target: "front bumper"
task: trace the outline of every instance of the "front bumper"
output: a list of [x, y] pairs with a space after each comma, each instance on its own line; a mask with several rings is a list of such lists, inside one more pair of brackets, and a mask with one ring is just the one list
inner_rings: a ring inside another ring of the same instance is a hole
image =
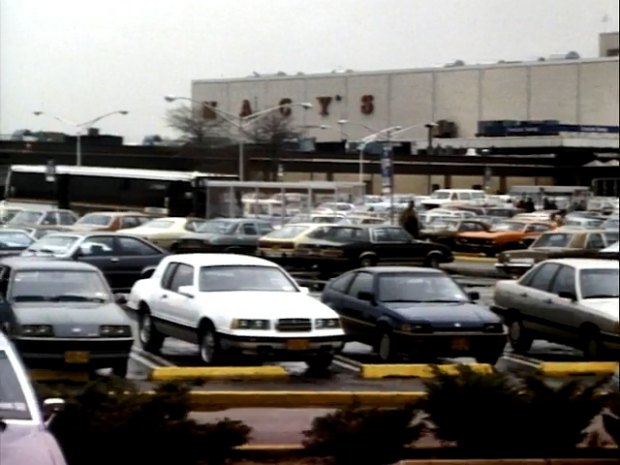
[[318, 356], [332, 356], [340, 352], [344, 345], [346, 336], [310, 336], [306, 338], [298, 336], [292, 337], [270, 337], [242, 336], [223, 334], [219, 334], [220, 344], [223, 350], [238, 353], [242, 355], [259, 356], [264, 359], [284, 361], [303, 361]]
[[395, 351], [412, 356], [433, 357], [461, 357], [465, 356], [476, 357], [483, 357], [487, 355], [497, 355], [502, 353], [507, 343], [507, 335], [506, 331], [499, 333], [467, 332], [437, 332], [426, 334], [407, 333], [399, 331], [394, 331], [394, 338], [393, 342]]
[[128, 359], [134, 341], [133, 337], [113, 338], [35, 338], [17, 337], [12, 339], [25, 364], [31, 368], [105, 368]]

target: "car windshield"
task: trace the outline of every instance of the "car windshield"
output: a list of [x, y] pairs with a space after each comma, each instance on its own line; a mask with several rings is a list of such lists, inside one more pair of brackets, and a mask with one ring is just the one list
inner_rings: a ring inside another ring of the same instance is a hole
[[78, 237], [74, 236], [56, 235], [48, 234], [40, 239], [29, 247], [28, 246], [27, 252], [37, 253], [37, 252], [53, 254], [64, 254], [68, 252], [78, 240]]
[[619, 269], [585, 269], [580, 272], [580, 283], [582, 299], [607, 298], [619, 298]]
[[32, 244], [35, 241], [28, 234], [19, 232], [0, 232], [0, 250], [3, 248], [25, 248]]
[[431, 199], [447, 199], [450, 197], [450, 193], [448, 192], [444, 192], [434, 191], [430, 196]]
[[8, 420], [31, 420], [32, 416], [28, 406], [25, 393], [23, 388], [19, 381], [15, 368], [8, 357], [8, 355], [4, 350], [0, 350], [0, 418]]
[[19, 212], [9, 220], [7, 224], [37, 224], [40, 219], [45, 213], [38, 211], [29, 211], [25, 210]]
[[525, 224], [517, 222], [503, 222], [493, 225], [491, 230], [495, 232], [510, 231], [516, 232], [521, 231], [525, 228]]
[[196, 232], [202, 233], [215, 234], [232, 234], [235, 230], [237, 226], [237, 223], [225, 221], [208, 221], [198, 225], [196, 228]]
[[97, 302], [101, 303], [109, 301], [109, 292], [102, 278], [97, 272], [88, 270], [23, 270], [15, 273], [9, 292], [9, 300], [15, 302]]
[[568, 247], [569, 244], [573, 236], [572, 234], [562, 233], [551, 233], [547, 234], [543, 234], [532, 244], [531, 248], [556, 247]]
[[112, 221], [112, 216], [108, 215], [98, 214], [87, 214], [78, 220], [75, 224], [78, 225], [106, 226], [108, 226]]
[[215, 266], [203, 267], [200, 269], [199, 282], [199, 292], [248, 291], [296, 292], [299, 292], [294, 282], [283, 272], [279, 268], [266, 266], [228, 265], [226, 266]]
[[307, 230], [308, 230], [308, 226], [300, 225], [293, 225], [289, 226], [286, 226], [278, 230], [272, 232], [265, 236], [269, 238], [286, 239], [290, 239], [294, 238], [298, 236]]
[[444, 302], [448, 303], [457, 302], [465, 302], [469, 300], [463, 291], [450, 277], [439, 274], [399, 273], [389, 273], [391, 274], [380, 275], [378, 283], [378, 300], [385, 302]]

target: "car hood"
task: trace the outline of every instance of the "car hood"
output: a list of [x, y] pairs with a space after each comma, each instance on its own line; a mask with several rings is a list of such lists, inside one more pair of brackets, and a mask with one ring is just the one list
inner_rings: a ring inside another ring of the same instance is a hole
[[384, 302], [381, 304], [399, 315], [405, 320], [414, 322], [431, 324], [435, 327], [454, 327], [454, 323], [459, 323], [462, 328], [471, 327], [479, 327], [484, 324], [501, 322], [501, 319], [484, 306], [469, 302], [457, 303], [422, 303], [400, 302]]
[[65, 465], [66, 463], [59, 447], [52, 435], [41, 426], [29, 426], [9, 424], [4, 432], [0, 432], [0, 464], [5, 465], [25, 465], [29, 464], [44, 465]]
[[99, 325], [130, 325], [129, 317], [116, 303], [72, 303], [64, 302], [60, 303], [50, 302], [25, 302], [12, 304], [19, 324], [50, 325], [54, 326], [54, 336], [59, 337], [95, 337], [99, 335]]
[[337, 318], [338, 316], [333, 310], [318, 300], [302, 292], [239, 291], [227, 292], [209, 292], [201, 293], [199, 298], [207, 307], [225, 309], [227, 314], [235, 318], [249, 318], [266, 317], [270, 319], [287, 318]]
[[607, 317], [617, 322], [619, 321], [619, 315], [618, 311], [619, 303], [619, 298], [602, 298], [600, 299], [587, 299], [582, 301], [586, 306]]

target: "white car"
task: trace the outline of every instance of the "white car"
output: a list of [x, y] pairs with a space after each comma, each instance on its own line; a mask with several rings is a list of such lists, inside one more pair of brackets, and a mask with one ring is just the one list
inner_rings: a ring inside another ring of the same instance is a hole
[[592, 359], [615, 352], [617, 357], [620, 353], [619, 288], [619, 262], [615, 259], [574, 259], [556, 259], [543, 261], [535, 266], [518, 280], [503, 280], [496, 283], [494, 295], [494, 305], [490, 308], [503, 317], [509, 329], [509, 341], [515, 352], [526, 353], [535, 338], [564, 344], [583, 350], [585, 357]]
[[256, 356], [263, 360], [304, 361], [313, 369], [324, 369], [330, 365], [334, 355], [342, 349], [345, 336], [338, 314], [318, 300], [310, 296], [306, 288], [300, 288], [292, 277], [278, 265], [262, 258], [232, 254], [183, 254], [165, 257], [150, 277], [135, 282], [126, 305], [139, 313], [139, 339], [146, 351], [158, 352], [167, 336], [198, 344], [201, 361], [207, 365], [223, 364], [232, 354]]

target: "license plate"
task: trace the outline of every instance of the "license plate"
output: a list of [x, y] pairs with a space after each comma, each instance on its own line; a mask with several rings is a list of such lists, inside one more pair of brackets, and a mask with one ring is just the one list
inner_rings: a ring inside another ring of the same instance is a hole
[[90, 358], [90, 353], [83, 351], [67, 351], [64, 355], [65, 362], [69, 364], [84, 364], [89, 362]]
[[310, 348], [310, 344], [308, 340], [300, 339], [293, 339], [287, 341], [287, 349], [292, 350], [307, 350]]
[[453, 338], [451, 345], [452, 350], [463, 351], [469, 350], [470, 344], [469, 345], [469, 340], [465, 338]]
[[535, 262], [536, 261], [532, 258], [516, 258], [511, 260], [512, 263], [523, 264], [534, 264]]

